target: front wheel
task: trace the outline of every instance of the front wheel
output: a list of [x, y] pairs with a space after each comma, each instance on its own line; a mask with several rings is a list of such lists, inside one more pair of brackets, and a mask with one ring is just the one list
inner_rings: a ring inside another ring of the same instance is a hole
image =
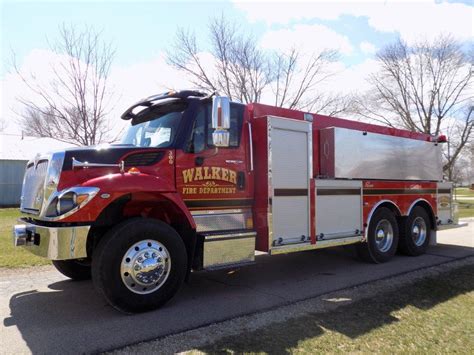
[[375, 211], [372, 217], [368, 228], [367, 237], [367, 241], [364, 243], [359, 243], [357, 246], [357, 250], [360, 257], [365, 261], [376, 263], [380, 263], [388, 261], [395, 255], [397, 248], [399, 237], [398, 225], [394, 214], [388, 208], [382, 207]]
[[187, 266], [187, 259], [185, 246], [180, 236], [173, 228], [161, 221], [141, 218], [136, 218], [122, 223], [110, 230], [102, 239], [93, 254], [92, 271], [93, 282], [97, 289], [114, 308], [127, 313], [143, 312], [158, 308], [172, 298], [182, 285], [186, 274]]

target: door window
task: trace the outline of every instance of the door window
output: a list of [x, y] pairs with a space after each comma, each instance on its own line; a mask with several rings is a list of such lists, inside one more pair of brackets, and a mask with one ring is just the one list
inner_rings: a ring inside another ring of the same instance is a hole
[[[213, 133], [211, 115], [212, 107], [210, 103], [200, 107], [195, 118], [191, 135], [188, 146], [188, 152], [198, 153], [202, 151], [207, 147], [214, 147], [212, 140], [212, 131]], [[239, 147], [242, 128], [244, 105], [241, 104], [231, 103], [230, 112], [230, 143], [229, 148], [235, 148]]]

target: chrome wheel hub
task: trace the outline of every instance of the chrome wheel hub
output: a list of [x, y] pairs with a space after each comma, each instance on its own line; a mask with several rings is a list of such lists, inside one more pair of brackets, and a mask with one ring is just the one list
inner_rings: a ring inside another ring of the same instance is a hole
[[427, 234], [427, 227], [425, 221], [422, 217], [416, 217], [413, 222], [412, 225], [411, 232], [413, 241], [417, 247], [423, 245], [426, 240]]
[[382, 252], [387, 252], [391, 247], [393, 243], [393, 229], [391, 223], [385, 219], [381, 219], [378, 223], [375, 229], [375, 240], [377, 249]]
[[132, 245], [127, 251], [122, 259], [121, 268], [121, 278], [127, 288], [133, 292], [139, 294], [146, 294], [154, 292], [162, 286], [168, 277], [171, 269], [171, 260], [169, 252], [164, 245], [154, 240], [143, 240]]

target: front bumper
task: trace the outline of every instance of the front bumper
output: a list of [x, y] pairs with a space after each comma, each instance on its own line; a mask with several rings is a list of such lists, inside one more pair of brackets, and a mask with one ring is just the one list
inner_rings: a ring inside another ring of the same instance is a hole
[[22, 221], [24, 223], [13, 226], [13, 241], [15, 246], [21, 246], [36, 255], [47, 258], [51, 260], [61, 260], [87, 258], [86, 244], [90, 226], [60, 227], [46, 227]]

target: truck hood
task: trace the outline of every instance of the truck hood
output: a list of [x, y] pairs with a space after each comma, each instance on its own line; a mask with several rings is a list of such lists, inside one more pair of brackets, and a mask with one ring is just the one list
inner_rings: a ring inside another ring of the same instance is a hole
[[[73, 158], [81, 162], [85, 162], [101, 164], [116, 164], [125, 159], [125, 165], [151, 165], [159, 161], [164, 155], [164, 149], [161, 149], [149, 147], [137, 147], [129, 145], [117, 144], [109, 144], [105, 145], [101, 145], [85, 147], [71, 148], [66, 149], [62, 171], [72, 170], [72, 162]], [[127, 164], [127, 160], [133, 156], [135, 158], [131, 164]], [[138, 155], [144, 159], [137, 159]], [[132, 154], [136, 152], [138, 154]]]

